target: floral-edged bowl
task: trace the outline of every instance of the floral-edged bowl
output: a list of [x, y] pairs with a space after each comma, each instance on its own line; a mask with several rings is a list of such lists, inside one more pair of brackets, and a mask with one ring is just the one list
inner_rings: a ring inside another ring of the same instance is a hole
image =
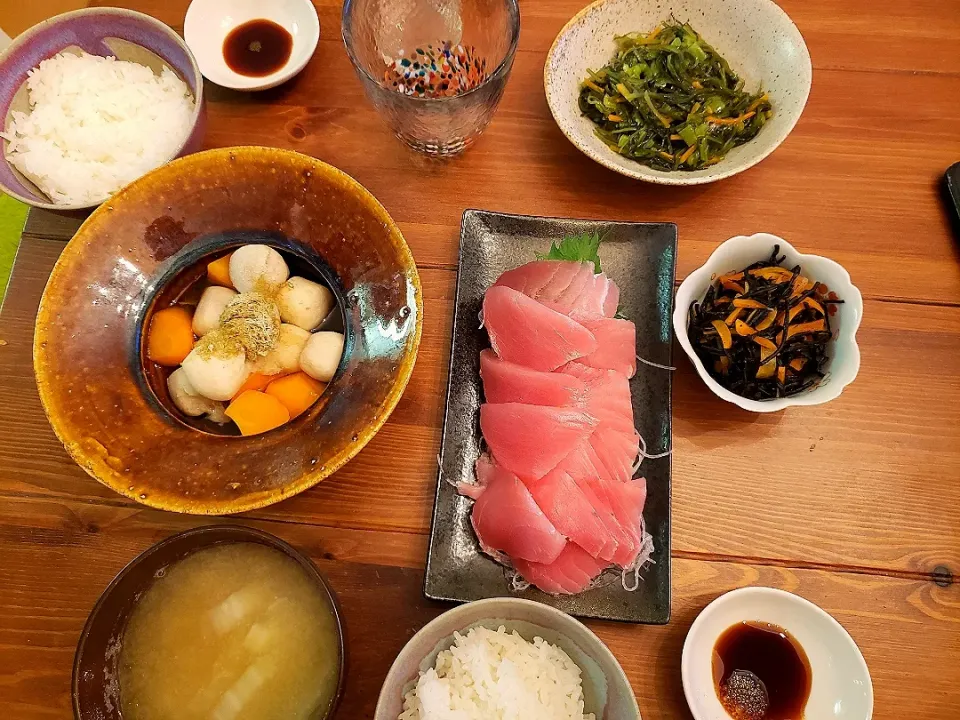
[[[775, 412], [791, 406], [822, 404], [838, 397], [844, 388], [854, 380], [860, 367], [860, 353], [856, 338], [863, 311], [862, 297], [846, 269], [831, 259], [816, 255], [800, 253], [784, 239], [768, 233], [757, 233], [749, 236], [736, 236], [722, 243], [711, 255], [703, 266], [688, 275], [677, 290], [673, 320], [675, 335], [705, 384], [719, 397], [751, 412]], [[824, 366], [825, 376], [818, 384], [793, 396], [760, 401], [747, 399], [721, 386], [709, 373], [691, 344], [688, 333], [688, 314], [692, 303], [702, 301], [708, 289], [718, 275], [738, 271], [755, 262], [769, 257], [774, 245], [779, 245], [786, 267], [801, 266], [804, 275], [820, 283], [843, 300], [835, 317], [831, 319], [833, 337], [830, 343], [829, 356]]]
[[[177, 74], [186, 84], [194, 98], [194, 106], [190, 121], [190, 130], [177, 150], [167, 161], [198, 151], [201, 147], [206, 123], [203, 78], [192, 54], [178, 34], [164, 23], [146, 14], [122, 8], [104, 7], [79, 9], [55, 16], [36, 25], [16, 37], [0, 58], [0, 130], [7, 127], [12, 111], [26, 112], [29, 108], [26, 84], [28, 73], [43, 61], [65, 51], [83, 51], [92, 55], [109, 56], [147, 66], [157, 74], [166, 66]], [[31, 206], [58, 211], [82, 210], [96, 207], [99, 203], [55, 203], [6, 159], [7, 140], [0, 139], [0, 190]]]
[[[656, 3], [633, 0], [597, 0], [579, 12], [561, 30], [550, 49], [544, 69], [544, 85], [548, 105], [561, 131], [579, 150], [598, 163], [625, 176], [665, 185], [693, 185], [713, 182], [739, 173], [762, 161], [785, 140], [801, 116], [812, 85], [812, 63], [801, 33], [786, 13], [772, 0], [663, 0]], [[614, 152], [594, 134], [595, 125], [581, 113], [578, 103], [581, 82], [588, 77], [587, 68], [597, 70], [609, 62], [616, 52], [614, 37], [632, 32], [648, 32], [670, 18], [688, 23], [725, 58], [751, 91], [760, 86], [769, 93], [775, 114], [754, 139], [732, 150], [718, 163], [697, 171], [666, 171], [654, 169]]]

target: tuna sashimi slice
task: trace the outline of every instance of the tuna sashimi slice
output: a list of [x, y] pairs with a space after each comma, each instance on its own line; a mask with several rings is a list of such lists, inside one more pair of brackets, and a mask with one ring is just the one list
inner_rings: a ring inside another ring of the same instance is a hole
[[552, 303], [567, 310], [571, 309], [576, 306], [579, 300], [587, 289], [593, 285], [595, 275], [591, 264], [585, 262], [581, 267], [564, 290], [556, 294], [552, 297], [541, 296], [541, 302], [547, 301]]
[[597, 350], [590, 354], [581, 358], [580, 362], [591, 367], [614, 370], [628, 378], [634, 376], [636, 369], [636, 328], [633, 322], [623, 319], [603, 317], [599, 318], [577, 318], [597, 339]]
[[541, 478], [551, 470], [569, 453], [571, 448], [590, 436], [596, 425], [596, 420], [582, 411], [571, 409], [517, 403], [485, 404], [480, 406], [480, 424], [483, 436], [495, 460], [506, 469], [525, 479]]
[[495, 286], [509, 287], [534, 299], [552, 301], [559, 297], [575, 279], [583, 286], [583, 280], [579, 280], [581, 275], [588, 277], [593, 275], [593, 265], [589, 263], [553, 260], [534, 261], [505, 272], [496, 281]]
[[584, 382], [571, 374], [542, 372], [500, 358], [491, 350], [483, 350], [480, 355], [480, 373], [483, 383], [485, 398], [488, 403], [508, 403], [512, 402], [560, 407], [566, 406], [573, 407], [581, 405], [586, 397], [586, 386]]
[[608, 279], [607, 293], [603, 296], [602, 307], [602, 314], [606, 317], [613, 318], [616, 314], [619, 306], [620, 292], [619, 288], [614, 281]]
[[549, 564], [519, 561], [514, 565], [521, 576], [541, 589], [556, 594], [563, 593], [574, 594], [583, 591], [602, 571], [607, 566], [605, 562], [596, 560], [573, 542], [567, 544], [556, 560]]
[[609, 558], [614, 563], [625, 566], [629, 564], [636, 555], [636, 544], [633, 534], [621, 525], [606, 497], [595, 463], [599, 463], [588, 442], [584, 442], [574, 448], [558, 467], [568, 473], [591, 504], [615, 544], [607, 548], [598, 556], [603, 559]]
[[487, 464], [488, 476], [481, 481], [484, 489], [474, 504], [471, 515], [471, 522], [483, 550], [489, 554], [499, 551], [513, 558], [545, 563], [554, 562], [566, 544], [566, 540], [550, 522], [537, 505], [529, 491], [515, 475], [494, 464]]
[[493, 461], [488, 454], [483, 453], [474, 464], [476, 481], [475, 483], [463, 482], [456, 482], [456, 488], [460, 494], [476, 500], [481, 496], [496, 471]]
[[579, 290], [579, 294], [574, 298], [570, 292], [570, 288], [555, 301], [544, 300], [541, 296], [540, 301], [549, 307], [580, 321], [584, 318], [613, 317], [616, 313], [619, 300], [619, 287], [603, 273], [591, 277]]
[[639, 435], [632, 431], [627, 432], [608, 426], [601, 425], [590, 437], [590, 444], [603, 466], [608, 472], [609, 478], [621, 482], [629, 481], [633, 474], [633, 467], [639, 452]]
[[566, 471], [558, 468], [552, 471], [542, 478], [528, 484], [531, 493], [537, 504], [554, 526], [571, 541], [576, 543], [594, 557], [601, 557], [608, 561], [612, 560], [616, 545], [591, 503]]
[[633, 546], [632, 552], [620, 554], [616, 563], [624, 567], [632, 565], [639, 551], [644, 546], [644, 527], [642, 513], [646, 497], [646, 480], [641, 478], [624, 483], [611, 482], [599, 476], [588, 480], [588, 483], [603, 503], [610, 507], [620, 526], [631, 538]]
[[495, 284], [512, 288], [564, 314], [573, 315], [593, 315], [611, 318], [617, 313], [620, 293], [618, 286], [604, 273], [595, 273], [593, 263], [549, 260], [531, 262], [502, 274]]
[[487, 290], [483, 304], [483, 321], [490, 337], [491, 345], [501, 358], [538, 370], [551, 371], [570, 361], [594, 353], [597, 349], [597, 342], [592, 333], [576, 321], [544, 306], [535, 300], [511, 288], [503, 286], [494, 286]]
[[575, 584], [563, 575], [551, 570], [551, 566], [537, 563], [533, 563], [519, 559], [513, 560], [514, 567], [523, 579], [535, 586], [544, 592], [555, 595], [560, 594], [572, 594], [576, 592]]
[[586, 385], [586, 398], [585, 409], [592, 415], [618, 429], [630, 432], [634, 430], [632, 401], [629, 383], [626, 377], [616, 371], [593, 368], [576, 361], [561, 367], [559, 372], [576, 377]]

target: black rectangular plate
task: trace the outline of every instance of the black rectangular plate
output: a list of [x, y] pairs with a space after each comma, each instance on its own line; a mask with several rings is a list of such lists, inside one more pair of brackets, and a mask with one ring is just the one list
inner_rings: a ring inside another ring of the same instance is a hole
[[[643, 569], [639, 588], [631, 593], [623, 589], [619, 574], [608, 573], [602, 585], [574, 596], [552, 596], [533, 588], [513, 593], [503, 568], [481, 552], [469, 520], [472, 501], [459, 495], [449, 482], [473, 482], [473, 465], [480, 452], [479, 406], [483, 399], [478, 354], [489, 345], [487, 333], [478, 326], [484, 291], [505, 271], [533, 260], [566, 235], [584, 232], [600, 232], [604, 239], [599, 251], [603, 270], [620, 286], [620, 313], [637, 325], [638, 355], [650, 361], [669, 366], [672, 352], [672, 318], [677, 232], [674, 224], [612, 222], [519, 216], [467, 209], [462, 220], [458, 278], [448, 390], [441, 456], [425, 581], [425, 594], [430, 599], [465, 602], [489, 597], [518, 596], [533, 599], [578, 616], [641, 623], [664, 624], [669, 621], [671, 589], [670, 530], [671, 457], [644, 461], [638, 473], [648, 479], [648, 496], [644, 512], [646, 526], [654, 540], [653, 564]], [[671, 447], [671, 372], [639, 363], [637, 373], [630, 383], [636, 426], [646, 442], [649, 453], [655, 454]]]

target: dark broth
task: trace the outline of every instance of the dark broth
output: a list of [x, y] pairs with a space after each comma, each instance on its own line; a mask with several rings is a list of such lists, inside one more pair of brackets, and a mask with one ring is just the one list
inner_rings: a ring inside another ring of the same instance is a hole
[[800, 720], [811, 689], [812, 677], [809, 661], [802, 647], [787, 631], [776, 625], [758, 622], [743, 622], [726, 629], [718, 639], [714, 648], [712, 662], [714, 683], [717, 695], [727, 712], [736, 720]]
[[233, 29], [226, 37], [223, 47], [224, 60], [230, 69], [239, 74], [250, 77], [261, 77], [272, 74], [284, 66], [290, 58], [293, 44], [293, 37], [287, 30], [278, 24], [266, 19], [258, 19], [246, 22]]

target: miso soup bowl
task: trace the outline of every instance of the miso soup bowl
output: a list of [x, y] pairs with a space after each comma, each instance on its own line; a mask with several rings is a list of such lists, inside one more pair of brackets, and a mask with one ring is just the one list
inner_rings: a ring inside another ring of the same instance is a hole
[[[366, 189], [342, 172], [309, 156], [273, 148], [239, 147], [211, 150], [181, 158], [144, 176], [101, 205], [87, 220], [59, 256], [40, 302], [34, 342], [34, 364], [39, 394], [50, 423], [69, 454], [87, 473], [118, 493], [151, 507], [193, 514], [226, 514], [262, 507], [294, 495], [329, 477], [357, 454], [378, 431], [396, 407], [412, 373], [422, 329], [422, 299], [418, 273], [412, 255], [391, 217]], [[153, 311], [170, 297], [169, 290], [209, 261], [244, 243], [272, 244], [329, 285], [340, 305], [345, 343], [339, 369], [317, 402], [289, 423], [263, 434], [245, 437], [216, 435], [189, 424], [171, 407], [164, 383], [149, 382], [143, 359], [144, 336]]]
[[121, 720], [118, 675], [119, 651], [127, 622], [138, 600], [165, 568], [200, 550], [217, 545], [237, 543], [256, 543], [276, 549], [297, 562], [314, 582], [318, 592], [325, 599], [336, 620], [338, 639], [337, 690], [331, 702], [306, 720], [325, 720], [333, 715], [342, 693], [344, 678], [344, 652], [343, 635], [335, 595], [329, 585], [309, 558], [279, 538], [255, 529], [241, 526], [216, 525], [196, 528], [172, 536], [148, 549], [131, 561], [114, 579], [103, 592], [90, 614], [82, 631], [74, 659], [72, 683], [72, 701], [75, 720]]

